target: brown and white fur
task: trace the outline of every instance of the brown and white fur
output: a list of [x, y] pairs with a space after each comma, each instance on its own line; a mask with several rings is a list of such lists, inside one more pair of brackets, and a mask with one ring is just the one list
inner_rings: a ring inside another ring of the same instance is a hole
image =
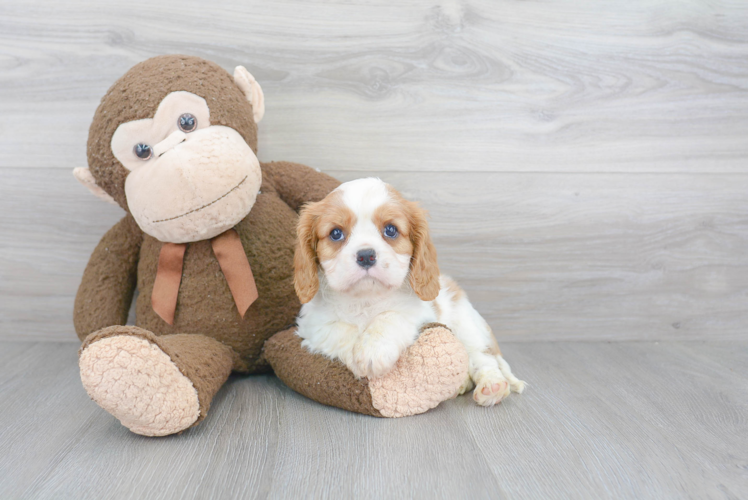
[[295, 288], [303, 304], [298, 320], [298, 333], [307, 349], [341, 361], [358, 377], [379, 377], [391, 370], [404, 350], [414, 343], [423, 324], [434, 322], [446, 324], [465, 347], [469, 356], [469, 377], [460, 389], [460, 395], [475, 387], [473, 398], [479, 405], [490, 406], [499, 402], [512, 391], [522, 393], [525, 383], [514, 376], [508, 364], [503, 358], [489, 325], [472, 306], [463, 290], [451, 279], [439, 274], [436, 252], [429, 234], [425, 211], [415, 203], [406, 200], [390, 186], [375, 178], [365, 178], [342, 184], [322, 201], [306, 206], [302, 212], [298, 227], [298, 242], [295, 255]]

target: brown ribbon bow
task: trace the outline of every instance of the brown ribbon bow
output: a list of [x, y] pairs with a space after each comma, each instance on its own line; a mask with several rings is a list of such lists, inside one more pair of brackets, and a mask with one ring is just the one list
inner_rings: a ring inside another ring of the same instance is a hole
[[[253, 275], [243, 247], [237, 232], [232, 229], [212, 239], [211, 246], [226, 279], [240, 315], [243, 317], [250, 306], [258, 297], [258, 293]], [[152, 306], [155, 312], [168, 324], [173, 325], [178, 293], [181, 281], [184, 255], [187, 244], [164, 243], [159, 254], [158, 268], [152, 294]]]

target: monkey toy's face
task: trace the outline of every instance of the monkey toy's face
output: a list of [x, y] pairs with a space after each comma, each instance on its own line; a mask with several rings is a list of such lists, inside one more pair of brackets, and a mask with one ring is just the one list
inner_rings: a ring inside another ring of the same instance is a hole
[[211, 238], [233, 227], [248, 214], [255, 201], [262, 179], [259, 162], [253, 151], [238, 132], [227, 126], [211, 125], [209, 108], [204, 98], [185, 91], [169, 93], [160, 103], [153, 118], [132, 121], [120, 124], [112, 136], [111, 145], [113, 154], [129, 172], [125, 184], [125, 192], [131, 213], [143, 231], [162, 241], [181, 243]]
[[244, 67], [238, 66], [232, 76], [215, 64], [195, 57], [174, 55], [151, 58], [133, 67], [109, 89], [96, 112], [89, 133], [88, 154], [89, 168], [75, 168], [74, 175], [95, 194], [119, 205], [130, 213], [144, 232], [162, 242], [186, 243], [210, 239], [237, 225], [252, 209], [262, 182], [261, 167], [255, 152], [257, 145], [257, 125], [264, 113], [264, 96], [259, 84]]

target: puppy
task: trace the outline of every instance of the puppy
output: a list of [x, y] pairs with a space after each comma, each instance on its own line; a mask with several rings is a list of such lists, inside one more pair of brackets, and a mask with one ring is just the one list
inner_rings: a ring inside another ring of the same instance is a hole
[[416, 341], [420, 326], [432, 322], [447, 324], [469, 353], [469, 377], [460, 389], [460, 395], [474, 388], [473, 398], [479, 405], [490, 406], [499, 402], [512, 391], [522, 393], [525, 383], [515, 377], [503, 357], [489, 325], [472, 306], [463, 290], [450, 278], [439, 274], [436, 252], [429, 234], [425, 211], [415, 203], [406, 200], [389, 185], [376, 178], [365, 178], [342, 184], [322, 201], [308, 205], [301, 211], [295, 257], [295, 289], [303, 305], [298, 320], [298, 335], [304, 339], [302, 345], [310, 351], [341, 361], [358, 377], [379, 377], [391, 370], [405, 349]]

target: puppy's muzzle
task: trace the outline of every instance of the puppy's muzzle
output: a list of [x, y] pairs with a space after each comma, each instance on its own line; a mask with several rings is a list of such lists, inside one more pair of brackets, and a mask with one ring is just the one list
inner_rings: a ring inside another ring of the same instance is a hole
[[376, 254], [375, 250], [371, 249], [362, 249], [357, 252], [357, 256], [356, 261], [358, 265], [365, 269], [368, 269], [376, 264]]

